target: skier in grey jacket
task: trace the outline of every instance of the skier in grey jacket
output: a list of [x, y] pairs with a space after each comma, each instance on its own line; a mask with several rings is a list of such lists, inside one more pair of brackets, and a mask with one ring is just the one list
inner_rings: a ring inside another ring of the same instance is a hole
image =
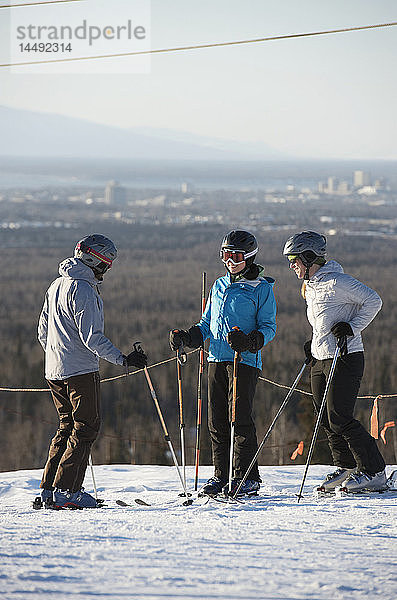
[[100, 424], [99, 401], [99, 357], [118, 365], [129, 365], [142, 368], [147, 364], [146, 354], [135, 350], [125, 357], [104, 334], [103, 303], [97, 287], [117, 256], [117, 250], [112, 241], [100, 234], [93, 234], [82, 239], [76, 246], [73, 258], [68, 258], [59, 265], [59, 277], [51, 284], [46, 294], [38, 326], [38, 338], [45, 352], [45, 374], [60, 421], [59, 427], [51, 443], [41, 483], [42, 499], [47, 506], [65, 507], [63, 506], [96, 507], [96, 500], [81, 489], [92, 445], [98, 434]]
[[307, 316], [313, 330], [312, 339], [303, 345], [307, 359], [311, 360], [311, 385], [315, 409], [320, 407], [336, 346], [340, 347], [340, 354], [327, 397], [326, 410], [322, 419], [335, 465], [336, 471], [328, 475], [322, 485], [326, 492], [342, 485], [352, 492], [362, 489], [382, 489], [386, 484], [385, 464], [374, 439], [353, 415], [364, 367], [364, 348], [361, 336], [362, 330], [369, 325], [381, 308], [383, 302], [376, 292], [351, 276], [344, 273], [340, 264], [333, 260], [326, 261], [326, 241], [324, 236], [312, 231], [304, 231], [289, 238], [285, 244], [284, 253], [298, 278], [304, 280], [302, 291], [307, 304]]

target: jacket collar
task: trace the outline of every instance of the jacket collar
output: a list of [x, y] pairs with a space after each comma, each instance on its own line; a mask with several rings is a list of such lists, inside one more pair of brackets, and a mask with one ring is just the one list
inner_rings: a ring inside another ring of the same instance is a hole
[[330, 260], [318, 269], [315, 274], [311, 277], [309, 281], [314, 281], [319, 280], [325, 275], [331, 273], [344, 273], [343, 267], [335, 260]]
[[95, 286], [99, 283], [96, 279], [94, 273], [90, 267], [84, 264], [81, 260], [74, 258], [68, 258], [60, 263], [59, 268], [59, 274], [63, 277], [75, 280], [85, 280], [93, 286]]

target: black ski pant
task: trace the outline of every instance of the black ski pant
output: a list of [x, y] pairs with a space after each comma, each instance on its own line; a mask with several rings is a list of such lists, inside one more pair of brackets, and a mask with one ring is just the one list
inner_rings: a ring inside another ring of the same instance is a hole
[[80, 490], [82, 486], [92, 445], [98, 434], [100, 426], [100, 381], [98, 371], [81, 375], [73, 376], [65, 380], [47, 381], [51, 392], [53, 401], [59, 417], [59, 427], [50, 444], [49, 452], [40, 487], [47, 489], [58, 488], [75, 492]]
[[[385, 468], [385, 463], [379, 451], [375, 440], [363, 426], [353, 415], [356, 401], [364, 369], [364, 352], [355, 352], [338, 358], [334, 374], [327, 397], [326, 408], [323, 415], [322, 424], [325, 430], [335, 466], [352, 469], [358, 469], [372, 474], [381, 471]], [[311, 386], [315, 410], [318, 411], [325, 391], [326, 383], [330, 370], [332, 359], [317, 360], [311, 369]]]
[[[231, 418], [233, 391], [233, 362], [210, 362], [208, 372], [208, 424], [212, 445], [212, 454], [215, 471], [214, 475], [226, 481], [229, 475], [229, 460], [231, 429]], [[243, 477], [257, 449], [256, 429], [252, 416], [253, 401], [259, 372], [256, 368], [239, 363], [238, 368], [234, 454], [234, 471], [233, 476], [239, 478]], [[247, 479], [260, 481], [258, 466], [256, 462]]]

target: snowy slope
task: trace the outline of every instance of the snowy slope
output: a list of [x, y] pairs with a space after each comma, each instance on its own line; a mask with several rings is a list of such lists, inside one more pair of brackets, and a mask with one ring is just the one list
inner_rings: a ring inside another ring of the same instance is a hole
[[[303, 467], [261, 467], [262, 495], [241, 505], [227, 505], [196, 500], [191, 507], [182, 507], [176, 475], [173, 468], [156, 466], [107, 465], [94, 468], [100, 496], [107, 500], [105, 508], [79, 511], [32, 511], [30, 504], [36, 494], [41, 474], [39, 470], [0, 473], [0, 597], [7, 599], [46, 600], [52, 598], [72, 600], [94, 598], [114, 600], [137, 599], [208, 599], [212, 600], [305, 599], [328, 600], [370, 598], [393, 599], [397, 597], [396, 564], [396, 498], [385, 495], [322, 500], [314, 500], [310, 492], [329, 468], [314, 465], [309, 471], [305, 497], [298, 506], [295, 495], [298, 490]], [[117, 498], [131, 503], [136, 496], [153, 503], [151, 507], [120, 508], [114, 503]], [[213, 473], [211, 467], [203, 467], [200, 473], [202, 480]], [[87, 470], [86, 489], [92, 489], [90, 476]]]

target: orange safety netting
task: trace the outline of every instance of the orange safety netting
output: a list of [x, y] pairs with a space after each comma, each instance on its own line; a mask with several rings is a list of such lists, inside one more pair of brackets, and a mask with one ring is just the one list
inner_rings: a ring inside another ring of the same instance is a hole
[[387, 429], [393, 427], [395, 427], [395, 423], [394, 421], [390, 421], [385, 423], [383, 428], [380, 434], [380, 436], [385, 445], [386, 445], [386, 437], [385, 437]]
[[297, 447], [290, 457], [291, 460], [295, 460], [296, 459], [298, 455], [303, 455], [304, 443], [303, 441], [300, 441]]
[[378, 401], [381, 397], [382, 396], [377, 396], [374, 400], [373, 406], [370, 419], [370, 430], [371, 436], [377, 439], [379, 438], [379, 434], [378, 413]]

